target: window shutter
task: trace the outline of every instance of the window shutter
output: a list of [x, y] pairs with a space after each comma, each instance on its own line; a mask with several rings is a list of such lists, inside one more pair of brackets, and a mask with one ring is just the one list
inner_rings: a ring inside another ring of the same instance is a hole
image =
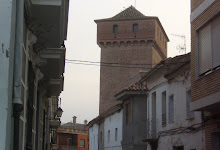
[[199, 74], [202, 74], [208, 71], [212, 68], [212, 61], [211, 44], [211, 24], [208, 24], [208, 25], [199, 31]]
[[213, 56], [213, 68], [220, 66], [220, 16], [218, 16], [212, 23], [212, 40]]

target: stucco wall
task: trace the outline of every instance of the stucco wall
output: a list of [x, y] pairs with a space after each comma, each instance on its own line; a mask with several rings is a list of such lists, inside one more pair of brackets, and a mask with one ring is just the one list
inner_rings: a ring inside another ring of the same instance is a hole
[[[143, 138], [144, 140], [145, 132], [146, 118], [147, 114], [146, 109], [147, 111], [147, 105], [146, 101], [147, 97], [145, 96], [134, 96], [136, 97], [132, 97], [127, 100], [123, 102], [123, 139], [122, 143], [123, 149], [130, 150], [136, 149], [141, 150], [145, 150], [146, 148], [146, 143], [142, 142]], [[130, 103], [130, 123], [126, 124], [126, 110], [125, 110], [127, 102], [128, 103]]]
[[13, 11], [15, 6], [15, 1], [11, 0], [1, 0], [0, 5], [0, 37], [0, 91], [0, 119], [1, 117], [0, 126], [0, 134], [1, 132], [0, 141], [0, 149], [8, 150], [13, 148], [9, 146], [13, 146], [11, 142], [12, 142], [13, 135], [13, 131], [10, 130], [14, 128], [11, 126], [12, 108], [12, 97], [13, 65], [13, 60], [14, 48], [15, 26], [15, 12]]
[[[163, 78], [163, 69], [151, 77], [148, 82], [148, 89], [150, 90], [148, 98], [148, 116], [149, 120], [152, 120], [152, 93], [156, 92], [156, 130], [157, 136], [159, 132], [177, 128], [182, 127], [188, 127], [202, 122], [201, 119], [201, 112], [194, 112], [194, 117], [189, 119], [187, 115], [186, 98], [186, 93], [191, 87], [191, 77], [186, 74], [190, 73], [184, 72], [168, 83], [167, 79]], [[201, 130], [195, 133], [182, 133], [174, 135], [160, 136], [158, 144], [158, 149], [171, 149], [175, 146], [184, 146], [184, 149], [202, 149], [204, 146], [204, 131]], [[162, 92], [166, 91], [166, 125], [162, 127]], [[172, 123], [169, 122], [169, 96], [174, 94], [174, 122]], [[148, 145], [148, 149], [150, 149], [150, 145]]]
[[93, 125], [93, 126], [89, 128], [89, 150], [98, 150], [98, 136], [99, 126], [96, 124]]
[[[117, 112], [110, 116], [105, 118], [104, 125], [104, 140], [105, 138], [104, 142], [105, 142], [104, 146], [104, 150], [122, 150], [121, 144], [122, 136], [122, 124], [123, 110], [120, 110], [120, 112]], [[117, 128], [117, 141], [115, 141], [115, 128]], [[108, 130], [110, 130], [110, 141], [108, 141]]]

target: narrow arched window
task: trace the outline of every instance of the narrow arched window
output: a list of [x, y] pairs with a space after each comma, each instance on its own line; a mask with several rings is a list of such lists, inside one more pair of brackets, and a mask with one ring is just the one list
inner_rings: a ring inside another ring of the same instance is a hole
[[113, 33], [118, 33], [118, 25], [113, 25]]
[[133, 32], [138, 32], [138, 24], [133, 24]]

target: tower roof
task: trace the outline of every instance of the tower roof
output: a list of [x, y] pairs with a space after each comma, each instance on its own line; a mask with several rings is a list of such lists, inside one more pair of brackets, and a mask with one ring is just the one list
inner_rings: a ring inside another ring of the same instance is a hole
[[138, 19], [151, 18], [149, 17], [148, 17], [143, 14], [134, 7], [132, 6], [129, 7], [123, 11], [114, 16], [113, 17], [104, 19], [96, 20], [94, 21], [107, 21], [122, 20], [129, 20]]

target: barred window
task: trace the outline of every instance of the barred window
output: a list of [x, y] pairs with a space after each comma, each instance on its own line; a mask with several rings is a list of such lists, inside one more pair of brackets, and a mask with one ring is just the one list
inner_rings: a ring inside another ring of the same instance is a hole
[[220, 41], [219, 43], [220, 35], [220, 16], [218, 16], [202, 28], [198, 30], [198, 72], [200, 76], [205, 75], [206, 73], [211, 71], [219, 67], [220, 67]]

